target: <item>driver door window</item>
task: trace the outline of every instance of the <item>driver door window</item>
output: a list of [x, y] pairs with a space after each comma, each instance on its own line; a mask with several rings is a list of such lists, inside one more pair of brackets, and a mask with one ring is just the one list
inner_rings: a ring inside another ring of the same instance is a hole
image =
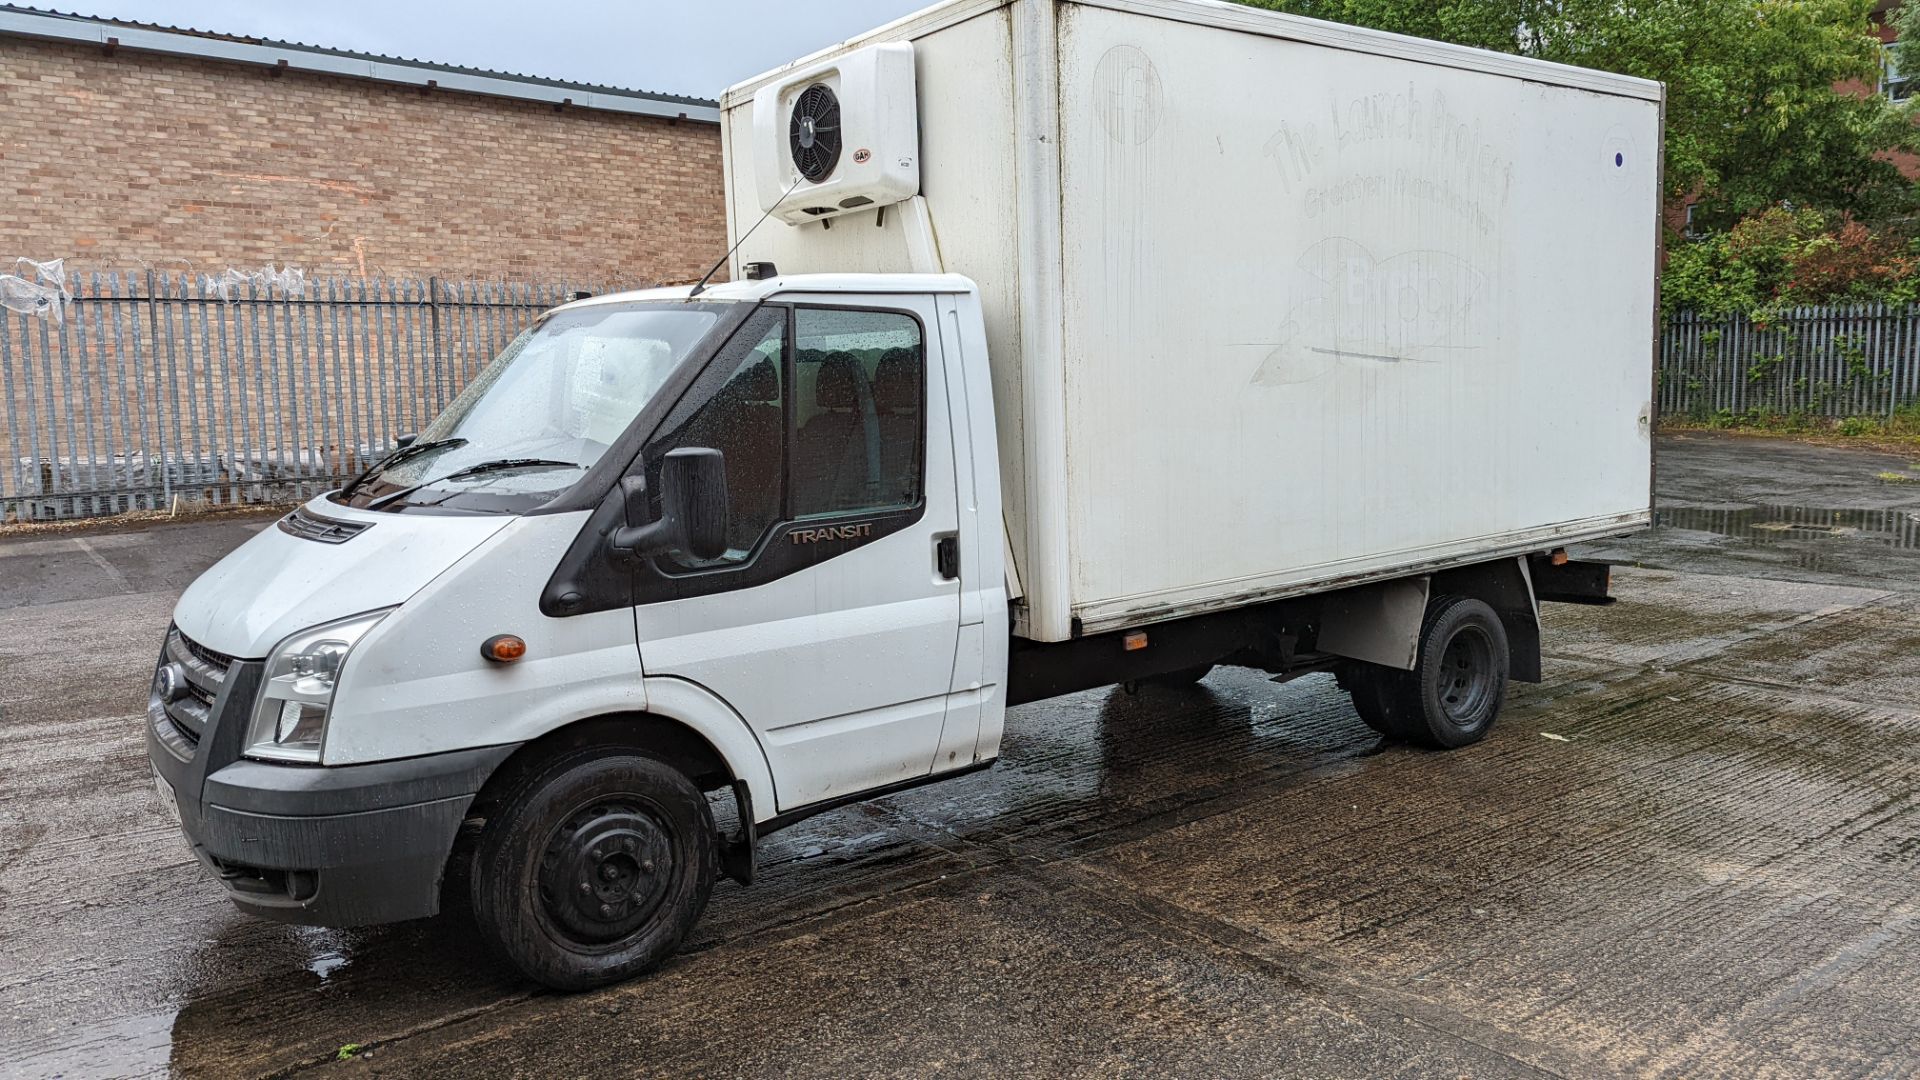
[[883, 311], [800, 308], [796, 312], [796, 398], [791, 506], [795, 519], [908, 509], [921, 503], [925, 361], [919, 323], [907, 314]]
[[[913, 524], [924, 508], [926, 361], [920, 322], [900, 311], [768, 306], [747, 322], [675, 409], [644, 456], [650, 490], [659, 491], [659, 463], [669, 450], [685, 447], [715, 448], [724, 455], [729, 500], [728, 551], [716, 560], [698, 561], [681, 552], [660, 556], [653, 561], [660, 575], [680, 580], [668, 590], [678, 596], [706, 571], [746, 567], [752, 581], [771, 580]], [[831, 520], [860, 527], [827, 535], [820, 530]], [[698, 588], [727, 587], [711, 580]]]

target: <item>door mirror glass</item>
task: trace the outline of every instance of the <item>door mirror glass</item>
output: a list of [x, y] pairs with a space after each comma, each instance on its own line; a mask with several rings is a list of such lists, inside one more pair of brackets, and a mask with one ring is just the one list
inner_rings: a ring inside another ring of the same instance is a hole
[[728, 494], [723, 452], [708, 448], [681, 448], [669, 451], [662, 463], [662, 510], [679, 521], [679, 549], [699, 560], [715, 560], [727, 552]]

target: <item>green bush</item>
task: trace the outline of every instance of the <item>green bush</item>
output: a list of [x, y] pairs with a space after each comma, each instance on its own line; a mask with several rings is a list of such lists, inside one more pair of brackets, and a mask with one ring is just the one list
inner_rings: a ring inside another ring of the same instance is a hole
[[1886, 222], [1876, 227], [1813, 210], [1774, 207], [1740, 220], [1730, 230], [1672, 244], [1662, 278], [1662, 306], [1668, 312], [1686, 310], [1707, 316], [1743, 315], [1770, 322], [1790, 307], [1867, 303], [1908, 304], [1920, 299], [1920, 259], [1904, 222]]

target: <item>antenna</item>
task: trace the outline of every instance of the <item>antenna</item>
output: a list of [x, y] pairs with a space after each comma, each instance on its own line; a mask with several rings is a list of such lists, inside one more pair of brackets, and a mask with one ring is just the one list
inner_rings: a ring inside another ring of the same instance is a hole
[[793, 183], [766, 211], [759, 220], [742, 235], [705, 274], [689, 293], [688, 300], [698, 296], [703, 292], [712, 276], [772, 213], [804, 180], [804, 175], [795, 178]]

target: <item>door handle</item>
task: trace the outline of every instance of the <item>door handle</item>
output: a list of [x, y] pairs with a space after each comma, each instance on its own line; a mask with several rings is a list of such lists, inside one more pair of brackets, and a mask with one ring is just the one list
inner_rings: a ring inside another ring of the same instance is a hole
[[934, 537], [936, 567], [942, 578], [950, 580], [960, 578], [960, 553], [957, 533], [945, 533]]

